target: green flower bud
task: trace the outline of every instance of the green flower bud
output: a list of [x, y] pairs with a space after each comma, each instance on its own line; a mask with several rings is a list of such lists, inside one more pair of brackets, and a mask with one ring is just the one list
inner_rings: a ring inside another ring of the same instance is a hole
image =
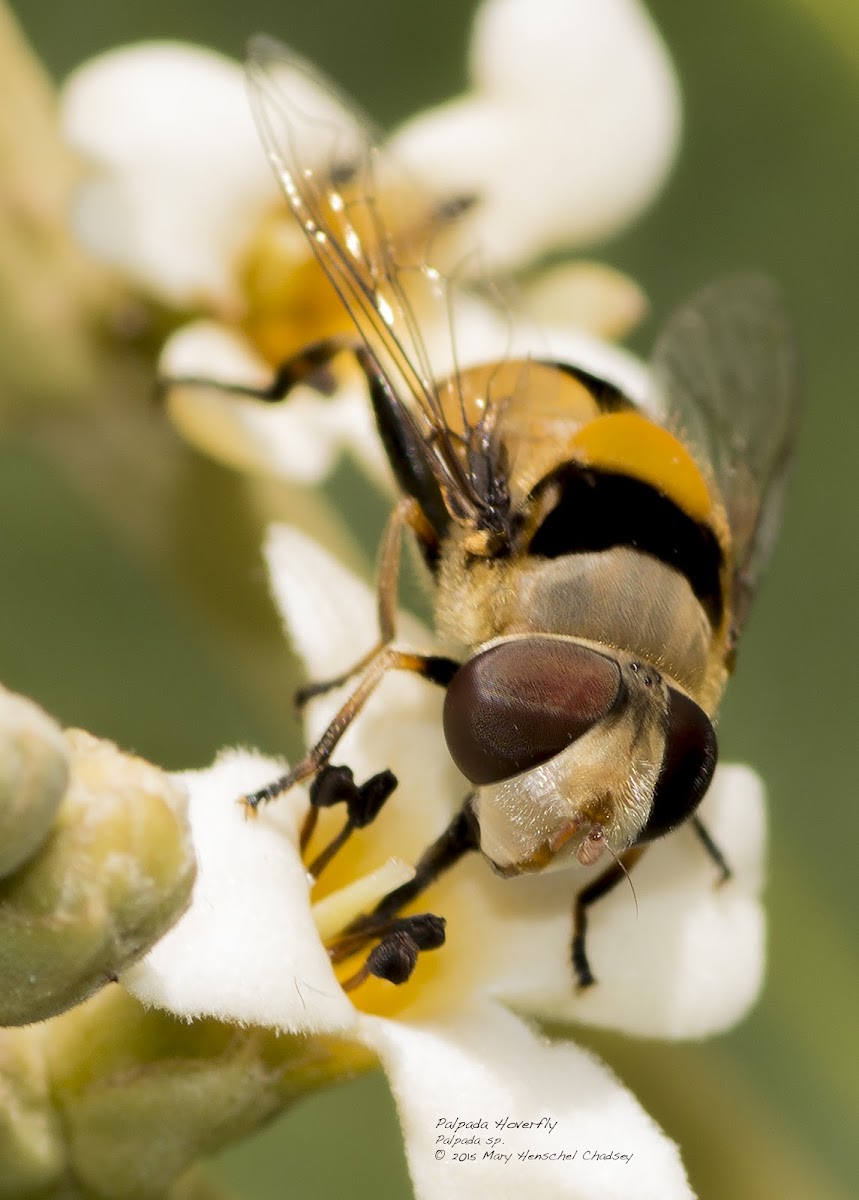
[[69, 785], [47, 841], [21, 868], [0, 882], [0, 1024], [26, 1024], [49, 1017], [77, 1004], [147, 951], [181, 914], [189, 901], [196, 866], [186, 818], [186, 798], [183, 789], [157, 768], [83, 732], [72, 729], [65, 735], [71, 758]]
[[280, 1034], [260, 1027], [243, 1028], [210, 1019], [187, 1022], [161, 1010], [146, 1009], [119, 986], [108, 988], [45, 1026], [44, 1048], [54, 1103], [62, 1118], [71, 1173], [93, 1200], [152, 1200], [152, 1196], [182, 1195], [182, 1186], [171, 1192], [195, 1161], [256, 1130], [292, 1102], [333, 1081], [342, 1080], [374, 1065], [374, 1058], [361, 1046], [331, 1037]]
[[57, 1181], [63, 1172], [65, 1163], [65, 1144], [60, 1119], [51, 1101], [39, 1029], [0, 1030], [0, 1198], [17, 1198], [41, 1193]]
[[36, 850], [48, 833], [66, 788], [68, 777], [68, 752], [62, 730], [46, 713], [29, 700], [0, 687], [0, 879], [18, 869]]

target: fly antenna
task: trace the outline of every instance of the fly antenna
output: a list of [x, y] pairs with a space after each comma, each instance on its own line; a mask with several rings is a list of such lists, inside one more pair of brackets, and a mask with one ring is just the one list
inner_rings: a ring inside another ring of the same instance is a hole
[[630, 887], [633, 896], [637, 919], [639, 914], [639, 906], [636, 892], [630, 872], [624, 864], [621, 856], [617, 855], [608, 843], [604, 841], [604, 845], [613, 859], [624, 875]]

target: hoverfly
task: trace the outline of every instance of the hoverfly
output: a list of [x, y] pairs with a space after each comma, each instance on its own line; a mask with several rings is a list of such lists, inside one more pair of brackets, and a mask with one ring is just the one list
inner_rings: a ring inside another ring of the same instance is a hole
[[[579, 364], [511, 353], [489, 362], [437, 373], [421, 332], [420, 305], [431, 297], [456, 319], [450, 288], [425, 256], [407, 258], [379, 196], [377, 151], [359, 123], [313, 118], [283, 85], [284, 72], [306, 76], [314, 89], [327, 89], [294, 55], [268, 39], [254, 40], [248, 69], [255, 116], [267, 153], [295, 219], [351, 318], [355, 335], [327, 337], [284, 363], [264, 398], [279, 402], [345, 350], [353, 354], [365, 376], [378, 427], [400, 494], [382, 540], [379, 575], [379, 643], [350, 673], [305, 689], [304, 698], [354, 679], [355, 689], [317, 744], [288, 774], [243, 800], [252, 808], [309, 778], [313, 803], [324, 806], [344, 781], [329, 761], [340, 737], [388, 670], [410, 670], [445, 688], [444, 731], [449, 753], [472, 787], [461, 809], [417, 865], [415, 877], [349, 928], [349, 948], [379, 936], [434, 879], [467, 852], [477, 850], [503, 876], [613, 860], [575, 899], [572, 965], [580, 986], [593, 982], [585, 947], [587, 908], [618, 882], [651, 842], [689, 820], [725, 878], [730, 871], [695, 812], [713, 776], [717, 754], [714, 719], [759, 577], [773, 543], [798, 411], [796, 354], [791, 329], [774, 286], [758, 275], [728, 278], [701, 291], [669, 320], [652, 353], [652, 412]], [[462, 661], [393, 647], [400, 544], [406, 529], [414, 535], [434, 585], [436, 626], [442, 638], [466, 646]], [[480, 197], [462, 197], [424, 209], [424, 243]], [[342, 102], [328, 89], [331, 112]]]

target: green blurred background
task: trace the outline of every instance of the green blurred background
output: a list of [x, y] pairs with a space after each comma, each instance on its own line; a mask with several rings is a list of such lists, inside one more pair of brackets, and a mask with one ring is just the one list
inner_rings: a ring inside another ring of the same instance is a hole
[[[661, 199], [631, 232], [598, 250], [600, 256], [640, 280], [651, 298], [655, 324], [669, 306], [700, 283], [733, 267], [762, 266], [783, 284], [800, 330], [806, 366], [807, 412], [782, 537], [747, 637], [721, 723], [722, 756], [754, 763], [767, 781], [771, 800], [770, 959], [765, 996], [741, 1029], [701, 1047], [628, 1046], [608, 1037], [591, 1039], [683, 1147], [693, 1180], [703, 1196], [859, 1196], [859, 967], [855, 854], [859, 836], [855, 764], [858, 572], [856, 497], [859, 283], [859, 11], [854, 0], [720, 0], [719, 5], [653, 0], [649, 7], [674, 54], [685, 92], [685, 133], [680, 163]], [[0, 679], [33, 696], [66, 723], [84, 725], [171, 767], [205, 763], [222, 744], [246, 741], [277, 752], [296, 745], [289, 713], [289, 664], [267, 606], [252, 517], [235, 477], [179, 448], [168, 488], [173, 507], [157, 553], [147, 554], [98, 503], [98, 464], [66, 472], [30, 442], [0, 442]], [[267, 0], [150, 0], [144, 7], [107, 0], [17, 0], [16, 11], [38, 51], [58, 78], [85, 57], [115, 44], [145, 37], [187, 38], [239, 55], [249, 32], [268, 30], [319, 63], [384, 124], [448, 95], [463, 86], [471, 0], [271, 2]], [[392, 1104], [380, 1079], [368, 1079], [308, 1101], [258, 1138], [224, 1154], [215, 1166], [220, 1178], [249, 1200], [292, 1196], [318, 1200], [349, 1190], [382, 1198], [410, 1195]], [[361, 519], [369, 562], [381, 505], [371, 496]], [[344, 467], [335, 484], [355, 504], [355, 475]], [[636, 344], [649, 345], [651, 325]]]

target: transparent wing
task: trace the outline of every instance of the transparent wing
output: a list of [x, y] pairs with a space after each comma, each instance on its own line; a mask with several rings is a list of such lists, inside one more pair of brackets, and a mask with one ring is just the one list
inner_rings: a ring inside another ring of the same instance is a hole
[[[247, 70], [253, 110], [264, 146], [297, 222], [348, 311], [384, 383], [388, 401], [397, 407], [397, 419], [408, 427], [410, 445], [421, 441], [451, 516], [480, 528], [495, 528], [500, 520], [497, 498], [487, 495], [482, 482], [495, 471], [488, 413], [485, 428], [469, 422], [463, 409], [455, 431], [439, 396], [436, 380], [456, 369], [455, 322], [455, 288], [429, 261], [432, 245], [469, 202], [457, 197], [442, 203], [432, 201], [379, 155], [373, 131], [336, 89], [287, 48], [267, 37], [256, 37], [249, 46]], [[440, 330], [447, 347], [438, 349]]]
[[737, 632], [742, 628], [761, 573], [775, 540], [799, 416], [799, 362], [794, 332], [777, 287], [762, 275], [737, 275], [708, 286], [672, 315], [656, 345], [652, 366], [657, 399], [664, 423], [681, 437], [708, 470], [721, 495], [732, 535], [735, 574], [733, 602]]

